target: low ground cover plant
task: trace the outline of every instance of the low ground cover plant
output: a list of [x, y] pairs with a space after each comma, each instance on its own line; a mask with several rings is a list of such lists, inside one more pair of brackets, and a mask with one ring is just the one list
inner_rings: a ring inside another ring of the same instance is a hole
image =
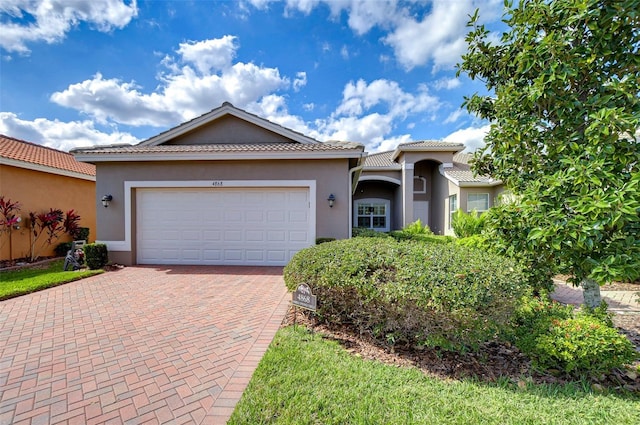
[[333, 324], [346, 324], [363, 333], [368, 333], [381, 342], [392, 345], [403, 344], [451, 350], [472, 350], [492, 338], [507, 325], [518, 300], [526, 291], [524, 276], [518, 265], [509, 259], [479, 250], [450, 244], [437, 244], [412, 241], [398, 241], [392, 238], [355, 238], [321, 244], [298, 252], [284, 269], [284, 279], [289, 289], [293, 290], [301, 283], [308, 283], [318, 296], [317, 318], [322, 322]]
[[535, 367], [542, 370], [557, 370], [575, 376], [600, 374], [633, 362], [640, 356], [628, 339], [615, 329], [605, 303], [594, 309], [586, 308], [576, 313], [571, 306], [564, 306], [546, 297], [540, 297], [524, 297], [516, 312], [511, 338], [519, 349], [530, 357]]

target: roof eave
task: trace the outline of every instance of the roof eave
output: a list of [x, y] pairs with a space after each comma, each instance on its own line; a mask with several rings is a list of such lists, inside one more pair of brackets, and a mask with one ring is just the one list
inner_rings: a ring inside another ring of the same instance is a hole
[[363, 171], [395, 171], [402, 170], [402, 166], [399, 164], [395, 164], [397, 165], [385, 166], [364, 166]]
[[190, 153], [159, 153], [125, 154], [120, 153], [108, 154], [75, 153], [75, 158], [79, 161], [92, 163], [103, 162], [174, 161], [202, 161], [225, 160], [267, 160], [290, 159], [344, 159], [359, 158], [363, 155], [361, 150], [350, 150], [346, 151], [306, 152], [276, 152], [270, 153], [258, 152], [232, 153], [226, 152], [200, 153], [196, 154]]
[[91, 181], [96, 181], [95, 175], [86, 174], [75, 171], [67, 170], [44, 165], [2, 157], [0, 157], [0, 165], [12, 166], [25, 169], [68, 177]]
[[401, 153], [406, 152], [426, 152], [424, 153], [433, 152], [453, 152], [457, 153], [462, 151], [465, 149], [465, 145], [455, 146], [448, 145], [444, 146], [434, 146], [430, 147], [418, 146], [405, 146], [399, 145], [394, 151], [391, 159], [394, 161], [399, 157]]

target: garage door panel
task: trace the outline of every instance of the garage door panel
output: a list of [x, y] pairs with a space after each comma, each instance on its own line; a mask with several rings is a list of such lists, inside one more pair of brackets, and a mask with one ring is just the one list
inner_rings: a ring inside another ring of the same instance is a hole
[[308, 233], [306, 232], [297, 232], [291, 231], [293, 232], [289, 232], [289, 241], [294, 242], [303, 242], [307, 240], [308, 240]]
[[286, 215], [285, 211], [278, 210], [280, 211], [268, 211], [266, 212], [267, 220], [268, 223], [284, 223]]
[[138, 262], [142, 264], [190, 264], [285, 265], [294, 253], [312, 244], [313, 226], [310, 217], [309, 188], [262, 188], [258, 189], [238, 188], [208, 189], [138, 189], [137, 202], [137, 230]]
[[222, 237], [222, 232], [217, 230], [204, 230], [203, 233], [203, 237], [204, 241], [211, 242], [217, 242], [222, 240], [221, 235]]
[[247, 230], [245, 234], [245, 240], [249, 242], [263, 242], [265, 238], [264, 237], [264, 232], [260, 230], [255, 231], [249, 230]]
[[267, 239], [272, 242], [278, 242], [285, 241], [286, 239], [286, 232], [284, 231], [270, 231], [268, 232], [267, 233]]

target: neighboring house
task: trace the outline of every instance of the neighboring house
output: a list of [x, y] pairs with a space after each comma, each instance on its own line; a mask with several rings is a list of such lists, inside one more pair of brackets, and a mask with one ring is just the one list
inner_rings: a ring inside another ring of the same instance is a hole
[[316, 238], [349, 238], [353, 226], [387, 230], [399, 229], [419, 217], [437, 233], [449, 233], [449, 206], [482, 210], [490, 206], [500, 189], [499, 182], [472, 176], [462, 152], [464, 145], [438, 142], [419, 142], [400, 145], [395, 151], [366, 156], [363, 145], [349, 142], [320, 142], [225, 103], [218, 108], [136, 145], [102, 146], [74, 150], [75, 159], [95, 164], [97, 168], [97, 199], [109, 198], [108, 207], [98, 209], [97, 240], [107, 244], [110, 260], [124, 264], [213, 264], [236, 265], [285, 265], [296, 252], [315, 243]]
[[96, 164], [97, 173], [97, 199], [111, 195], [108, 207], [98, 209], [97, 239], [107, 244], [110, 260], [124, 264], [214, 264], [237, 265], [285, 265], [299, 249], [313, 245], [318, 237], [348, 238], [350, 234], [351, 197], [359, 168], [365, 156], [363, 145], [346, 142], [320, 142], [225, 103], [221, 107], [133, 146], [108, 146], [74, 150], [75, 159]]
[[353, 227], [368, 227], [380, 231], [387, 231], [400, 229], [419, 219], [430, 227], [434, 233], [452, 235], [451, 220], [452, 213], [459, 208], [468, 213], [473, 210], [484, 212], [494, 205], [497, 197], [503, 190], [502, 182], [483, 176], [474, 176], [468, 163], [472, 154], [462, 153], [465, 146], [461, 144], [435, 141], [421, 141], [401, 144], [393, 151], [371, 154], [366, 159], [354, 197]]
[[[72, 209], [81, 216], [80, 226], [90, 228], [90, 238], [95, 238], [96, 220], [95, 166], [77, 161], [71, 154], [6, 136], [0, 134], [0, 194], [6, 199], [21, 204], [20, 215], [22, 219], [19, 229], [12, 229], [10, 243], [8, 234], [0, 234], [0, 260], [27, 257], [30, 252], [30, 230], [26, 226], [29, 213], [48, 212], [50, 208], [59, 209], [66, 213]], [[53, 244], [38, 251], [40, 256], [49, 256], [54, 254], [56, 244], [70, 239], [65, 235]]]

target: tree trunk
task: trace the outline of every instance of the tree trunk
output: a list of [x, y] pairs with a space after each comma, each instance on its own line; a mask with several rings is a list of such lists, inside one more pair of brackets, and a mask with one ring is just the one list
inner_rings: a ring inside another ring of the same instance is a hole
[[600, 293], [600, 287], [598, 283], [592, 279], [586, 278], [582, 280], [581, 285], [583, 289], [584, 304], [589, 307], [594, 308], [598, 307], [601, 304], [602, 300]]

